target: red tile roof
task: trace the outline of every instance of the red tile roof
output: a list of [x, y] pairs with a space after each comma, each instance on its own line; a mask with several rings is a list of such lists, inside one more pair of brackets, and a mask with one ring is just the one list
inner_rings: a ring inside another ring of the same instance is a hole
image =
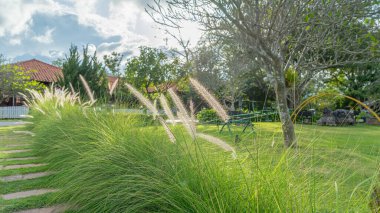
[[161, 84], [157, 87], [159, 88], [153, 87], [148, 87], [147, 89], [147, 93], [153, 93], [158, 92], [158, 89], [162, 91], [166, 91], [170, 88], [173, 88], [174, 90], [178, 90], [177, 86], [176, 84], [171, 82], [169, 82]]
[[114, 83], [118, 78], [119, 77], [109, 76], [108, 77], [108, 88], [110, 89]]
[[[23, 61], [15, 63], [15, 65], [19, 66], [25, 69], [26, 71], [33, 70], [33, 71], [31, 79], [37, 81], [50, 83], [57, 82], [60, 77], [64, 75], [61, 68], [46, 63], [35, 59], [30, 59], [32, 60]], [[109, 87], [116, 81], [117, 77], [109, 76], [108, 77]]]
[[23, 68], [27, 71], [32, 70], [37, 71], [32, 73], [32, 75], [31, 79], [34, 80], [41, 82], [46, 82], [50, 83], [57, 82], [58, 78], [62, 76], [63, 76], [62, 69], [60, 68], [46, 63], [35, 59], [19, 62], [14, 64]]

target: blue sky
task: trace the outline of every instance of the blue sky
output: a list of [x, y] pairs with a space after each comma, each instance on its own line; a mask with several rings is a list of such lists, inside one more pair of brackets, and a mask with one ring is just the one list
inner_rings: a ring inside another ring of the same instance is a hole
[[[78, 46], [89, 45], [90, 51], [96, 51], [100, 59], [105, 54], [109, 54], [113, 51], [123, 53], [127, 58], [138, 54], [138, 46], [165, 47], [171, 48], [177, 46], [176, 42], [165, 34], [151, 19], [144, 9], [148, 3], [152, 3], [153, 0], [0, 0], [0, 53], [13, 61], [27, 60], [34, 58], [47, 62], [64, 57], [72, 43]], [[200, 36], [200, 32], [195, 24], [186, 23], [182, 31], [182, 36], [187, 39], [191, 39], [193, 45]]]

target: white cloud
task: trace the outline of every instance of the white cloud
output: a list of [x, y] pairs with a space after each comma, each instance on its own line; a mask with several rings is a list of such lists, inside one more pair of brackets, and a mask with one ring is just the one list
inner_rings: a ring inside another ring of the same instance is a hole
[[96, 45], [92, 44], [88, 44], [87, 46], [88, 50], [88, 54], [91, 55], [93, 55], [97, 50], [97, 49]]
[[9, 41], [9, 44], [14, 45], [12, 46], [19, 45], [21, 44], [21, 39], [16, 37], [13, 37], [15, 38], [11, 38]]
[[30, 1], [14, 0], [11, 1], [7, 0], [0, 0], [0, 36], [1, 37], [7, 34], [14, 36], [20, 35], [29, 29], [33, 15], [37, 13], [43, 13], [47, 14], [56, 15], [60, 14], [66, 10], [63, 6], [57, 3], [52, 0], [34, 0]]
[[[110, 54], [112, 51], [133, 53], [134, 55], [138, 54], [138, 47], [143, 46], [160, 47], [167, 44], [171, 47], [178, 47], [178, 44], [161, 30], [158, 29], [159, 27], [144, 10], [144, 7], [147, 2], [152, 2], [152, 0], [47, 0], [30, 0], [26, 1], [20, 0], [0, 0], [0, 38], [5, 37], [9, 44], [14, 45], [24, 44], [26, 39], [37, 41], [42, 48], [37, 48], [31, 49], [26, 45], [21, 45], [24, 50], [11, 50], [18, 54], [22, 51], [28, 53], [39, 51], [41, 55], [50, 55], [49, 50], [64, 51], [63, 46], [69, 47], [71, 42], [67, 37], [67, 44], [62, 43], [62, 32], [58, 36], [57, 32], [61, 30], [60, 26], [48, 26], [56, 28], [46, 29], [38, 35], [35, 34], [36, 26], [40, 29], [44, 29], [43, 23], [37, 23], [37, 19], [33, 22], [33, 17], [37, 14], [43, 14], [52, 17], [63, 17], [76, 17], [78, 24], [84, 28], [93, 28], [98, 35], [92, 35], [78, 34], [75, 38], [81, 38], [84, 45], [89, 42], [93, 44], [94, 49], [100, 57], [105, 54]], [[196, 24], [186, 23], [181, 31], [184, 39], [190, 39], [193, 46], [200, 36], [200, 32], [197, 28]], [[95, 36], [99, 37], [100, 41], [89, 40]], [[67, 36], [78, 32], [68, 31]], [[169, 42], [165, 42], [164, 38], [168, 38]], [[60, 44], [55, 44], [55, 42], [61, 42]]]
[[53, 38], [52, 36], [55, 29], [56, 28], [51, 28], [53, 29], [48, 29], [45, 33], [45, 34], [37, 36], [32, 37], [32, 39], [38, 42], [46, 44], [49, 44], [53, 42]]
[[138, 18], [144, 14], [144, 11], [136, 6], [134, 2], [128, 1], [116, 1], [108, 2], [108, 7], [102, 9], [106, 10], [106, 14], [109, 16], [104, 16], [104, 14], [100, 14], [96, 6], [102, 1], [92, 0], [87, 1], [74, 1], [74, 11], [78, 18], [78, 22], [83, 25], [92, 27], [102, 36], [106, 38], [113, 36], [118, 35], [132, 39], [142, 36], [134, 33], [133, 31], [137, 24], [148, 24], [146, 23], [138, 23]]
[[55, 59], [60, 58], [64, 58], [65, 54], [63, 51], [54, 50], [50, 50], [47, 55], [49, 57]]

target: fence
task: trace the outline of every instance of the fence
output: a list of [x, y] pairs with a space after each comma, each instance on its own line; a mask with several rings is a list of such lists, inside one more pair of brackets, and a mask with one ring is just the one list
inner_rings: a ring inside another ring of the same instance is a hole
[[[152, 113], [152, 112], [148, 110], [138, 109], [112, 109], [112, 112], [115, 113], [123, 113], [140, 114], [146, 114], [151, 115]], [[164, 114], [164, 111], [162, 110], [158, 110], [159, 114], [162, 115]]]
[[0, 107], [0, 119], [4, 119], [4, 118], [8, 119], [17, 118], [21, 118], [21, 115], [27, 115], [29, 111], [29, 108], [25, 106], [12, 106], [10, 107]]

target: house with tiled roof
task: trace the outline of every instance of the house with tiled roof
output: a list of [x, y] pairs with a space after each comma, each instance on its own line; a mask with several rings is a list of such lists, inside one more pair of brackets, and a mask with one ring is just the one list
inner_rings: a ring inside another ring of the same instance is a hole
[[[22, 68], [26, 71], [31, 71], [29, 70], [35, 71], [32, 73], [31, 80], [37, 81], [46, 85], [52, 85], [50, 84], [57, 82], [62, 76], [63, 78], [63, 73], [61, 68], [41, 61], [34, 59], [30, 59], [32, 60], [22, 61], [14, 64]], [[117, 77], [112, 76], [108, 76], [108, 82], [110, 88], [112, 86], [117, 79]]]
[[[36, 59], [32, 59], [30, 60], [22, 61], [14, 63], [12, 64], [19, 67], [23, 70], [27, 72], [28, 71], [33, 71], [27, 73], [31, 73], [31, 80], [33, 80], [41, 83], [47, 86], [49, 86], [54, 83], [58, 82], [59, 79], [63, 77], [63, 75], [62, 68], [46, 63]], [[18, 105], [22, 104], [22, 101], [19, 96], [15, 97], [10, 97], [10, 99], [4, 103], [4, 100], [0, 100], [0, 105], [6, 105], [10, 104], [14, 105]], [[113, 84], [117, 83], [117, 77], [109, 76], [108, 77], [108, 87], [111, 88]], [[12, 100], [15, 99], [17, 100]]]
[[[21, 70], [29, 74], [31, 78], [30, 79], [41, 83], [47, 86], [51, 85], [53, 83], [57, 82], [59, 78], [63, 77], [62, 69], [58, 67], [35, 59], [30, 59], [32, 60], [22, 61], [10, 64], [12, 66], [17, 66]], [[22, 105], [23, 103], [21, 96], [17, 95], [12, 96], [0, 97], [0, 106], [13, 106]]]
[[14, 64], [22, 68], [26, 71], [31, 71], [29, 70], [35, 71], [32, 73], [31, 80], [37, 81], [46, 85], [49, 85], [53, 83], [59, 81], [57, 80], [63, 76], [62, 69], [59, 67], [34, 59], [30, 59], [32, 60], [22, 61]]

